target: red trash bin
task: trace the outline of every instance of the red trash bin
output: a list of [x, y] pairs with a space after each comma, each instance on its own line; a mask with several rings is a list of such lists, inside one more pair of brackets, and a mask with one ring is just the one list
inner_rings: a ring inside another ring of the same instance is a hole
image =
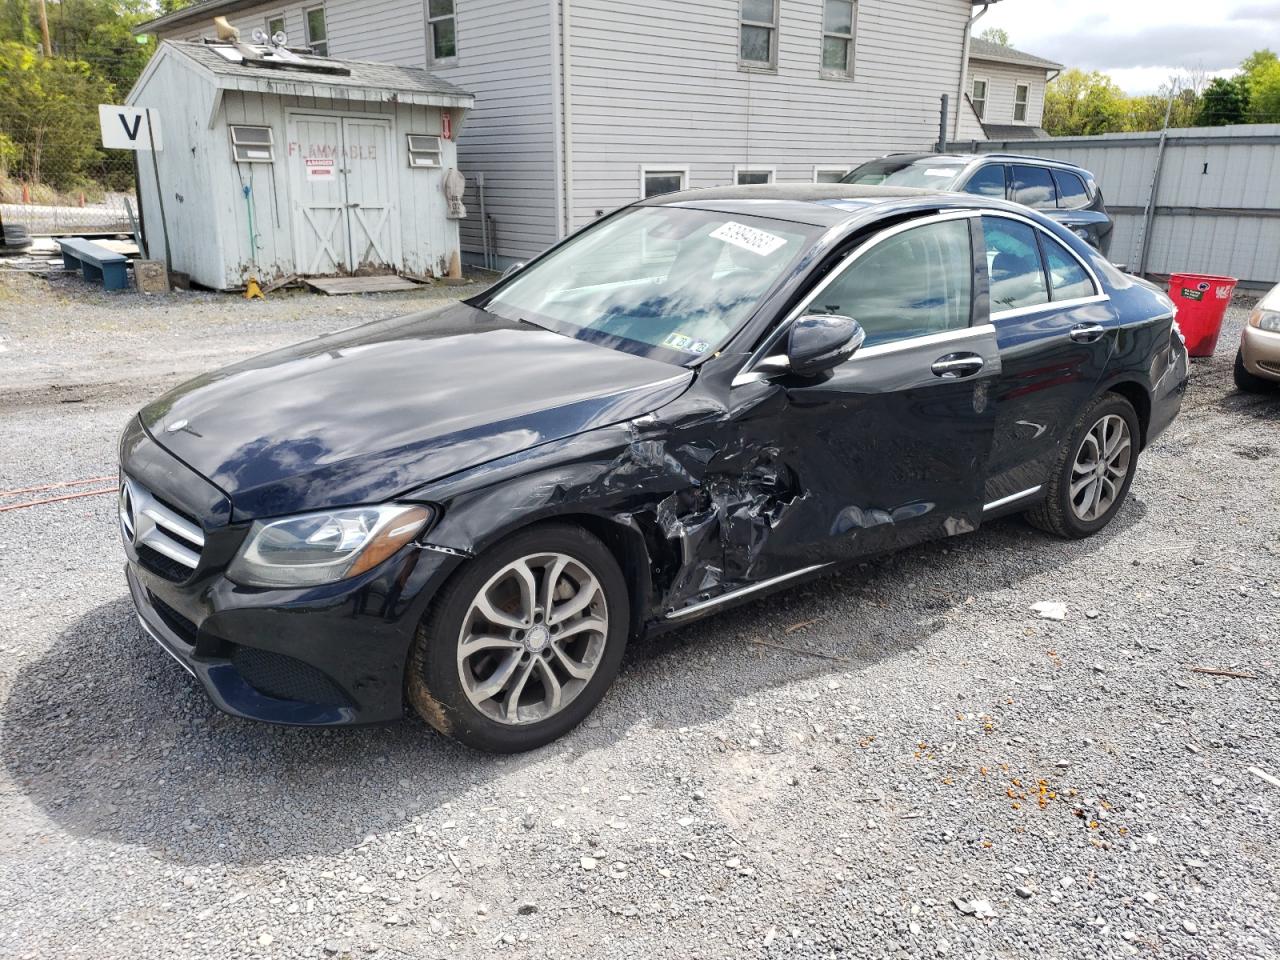
[[1187, 344], [1190, 357], [1209, 357], [1213, 355], [1221, 330], [1226, 311], [1238, 282], [1237, 278], [1188, 274], [1174, 274], [1170, 279], [1170, 296], [1178, 307], [1177, 323]]

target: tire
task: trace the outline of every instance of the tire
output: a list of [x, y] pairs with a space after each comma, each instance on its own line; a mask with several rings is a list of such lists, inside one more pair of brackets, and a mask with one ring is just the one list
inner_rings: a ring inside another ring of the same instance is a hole
[[[1076, 422], [1069, 440], [1063, 447], [1052, 475], [1046, 486], [1046, 498], [1037, 507], [1026, 514], [1028, 521], [1041, 529], [1067, 539], [1082, 539], [1096, 534], [1112, 521], [1127, 498], [1138, 464], [1140, 429], [1137, 415], [1129, 401], [1115, 393], [1106, 393], [1096, 398]], [[1081, 472], [1079, 464], [1092, 458], [1098, 447], [1096, 430], [1103, 429], [1109, 438], [1116, 436], [1121, 421], [1124, 425], [1128, 447], [1122, 448], [1123, 440], [1117, 440], [1109, 464], [1117, 465], [1123, 458], [1124, 475], [1116, 485], [1114, 470], [1104, 471], [1109, 480], [1084, 487], [1076, 496], [1072, 496], [1073, 483], [1085, 482], [1087, 474]], [[1087, 491], [1095, 491], [1099, 486], [1102, 492], [1092, 504], [1094, 515], [1081, 515], [1079, 500]]]
[[[474, 749], [495, 753], [517, 753], [546, 745], [571, 731], [597, 706], [619, 671], [629, 632], [630, 602], [624, 577], [613, 555], [600, 540], [578, 526], [548, 522], [522, 531], [486, 551], [459, 571], [441, 591], [419, 625], [406, 677], [408, 698], [422, 718], [436, 730]], [[555, 574], [557, 589], [550, 604], [545, 604], [545, 582]], [[542, 612], [547, 605], [566, 612], [558, 621]], [[575, 611], [566, 610], [589, 595], [585, 608]], [[463, 640], [474, 652], [465, 654]], [[532, 602], [533, 613], [522, 612]]]
[[1233, 376], [1236, 387], [1242, 392], [1257, 393], [1270, 392], [1278, 386], [1273, 382], [1257, 376], [1251, 373], [1246, 369], [1242, 351], [1238, 350], [1234, 363]]

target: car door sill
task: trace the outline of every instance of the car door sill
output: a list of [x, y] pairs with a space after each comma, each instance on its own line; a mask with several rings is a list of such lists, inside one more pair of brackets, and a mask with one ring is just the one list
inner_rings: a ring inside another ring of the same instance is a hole
[[720, 605], [781, 584], [793, 579], [822, 570], [834, 564], [826, 563], [807, 567], [751, 585], [737, 589], [713, 598], [676, 610], [669, 610], [664, 617], [668, 620], [682, 619], [713, 608]]
[[1041, 492], [1043, 488], [1041, 485], [1034, 487], [987, 504], [984, 507], [984, 512], [990, 512], [1012, 504], [1031, 497]]

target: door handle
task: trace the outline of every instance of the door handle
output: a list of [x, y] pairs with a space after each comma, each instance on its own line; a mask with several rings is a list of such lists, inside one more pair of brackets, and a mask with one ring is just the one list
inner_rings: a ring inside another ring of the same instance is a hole
[[1084, 323], [1073, 327], [1070, 332], [1070, 340], [1079, 343], [1093, 343], [1099, 340], [1105, 335], [1106, 331], [1102, 325], [1094, 323]]
[[982, 370], [986, 362], [978, 355], [970, 353], [957, 353], [948, 355], [938, 359], [931, 367], [932, 372], [937, 376], [944, 379], [958, 379], [973, 376]]

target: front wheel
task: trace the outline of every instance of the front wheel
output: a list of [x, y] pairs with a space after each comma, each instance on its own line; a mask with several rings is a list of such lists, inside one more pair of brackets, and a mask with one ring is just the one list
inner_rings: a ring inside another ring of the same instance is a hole
[[476, 749], [507, 754], [533, 749], [559, 738], [580, 723], [597, 705], [618, 673], [629, 630], [629, 600], [624, 579], [613, 555], [597, 538], [578, 527], [565, 524], [544, 524], [519, 533], [481, 555], [447, 584], [418, 628], [407, 677], [408, 696], [418, 713], [435, 729]]
[[1081, 539], [1095, 534], [1110, 523], [1127, 497], [1138, 462], [1139, 425], [1135, 411], [1130, 402], [1117, 394], [1107, 393], [1094, 400], [1076, 424], [1069, 441], [1064, 447], [1049, 483], [1045, 500], [1026, 515], [1029, 521], [1042, 529], [1068, 539]]

